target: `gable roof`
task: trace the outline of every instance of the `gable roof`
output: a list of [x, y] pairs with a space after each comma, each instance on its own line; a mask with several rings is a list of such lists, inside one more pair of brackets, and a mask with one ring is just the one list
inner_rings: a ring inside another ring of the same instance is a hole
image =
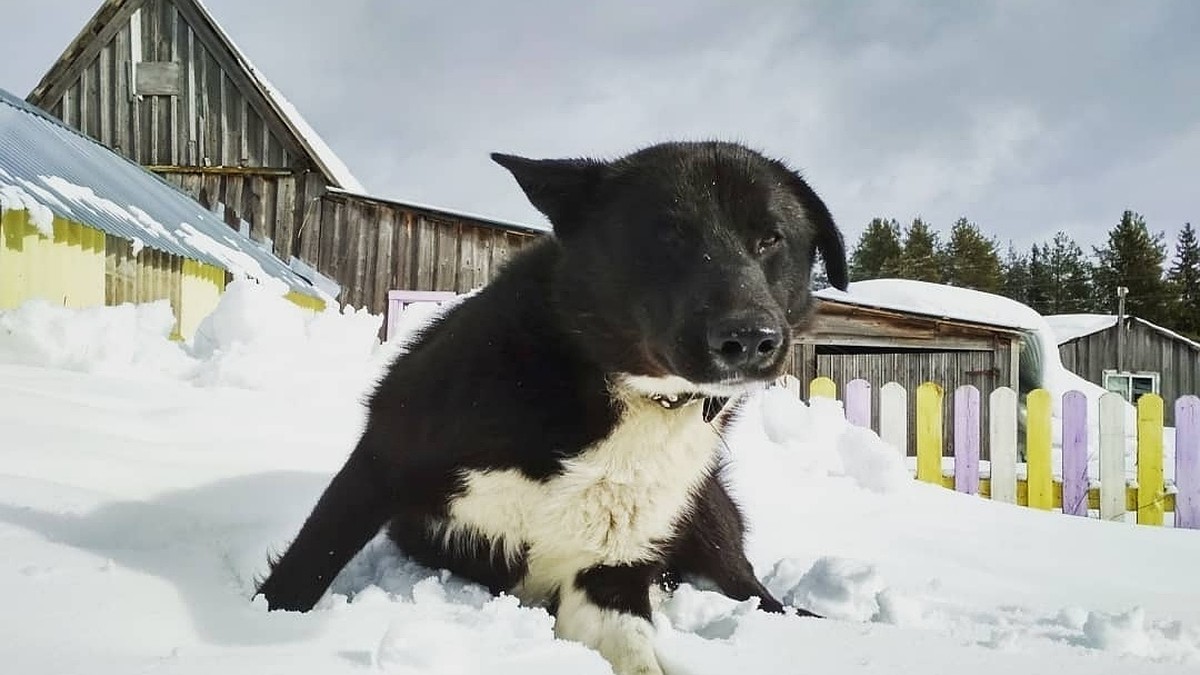
[[[267, 109], [271, 110], [312, 162], [333, 186], [356, 192], [366, 192], [363, 186], [340, 158], [291, 104], [252, 63], [199, 0], [162, 0], [174, 4], [190, 21], [202, 24], [192, 27], [212, 36], [217, 44], [209, 44], [210, 49], [219, 50], [239, 69]], [[45, 108], [63, 93], [58, 88], [67, 85], [75, 73], [86, 66], [91, 59], [115, 34], [118, 28], [145, 4], [145, 0], [106, 0], [32, 91], [27, 98], [30, 103]]]
[[[1118, 319], [1117, 315], [1095, 314], [1065, 314], [1045, 316], [1046, 320], [1053, 331], [1059, 345], [1067, 343], [1111, 328], [1117, 325]], [[1153, 331], [1200, 351], [1199, 343], [1171, 330], [1138, 317], [1127, 316], [1125, 321], [1142, 325]]]
[[29, 210], [35, 225], [44, 231], [55, 216], [81, 223], [144, 246], [216, 266], [235, 274], [266, 282], [272, 279], [281, 281], [291, 290], [319, 298], [316, 289], [276, 256], [227, 226], [219, 217], [164, 180], [0, 88], [0, 205], [13, 210]]
[[847, 292], [830, 287], [816, 291], [813, 295], [823, 301], [906, 314], [981, 326], [988, 326], [1008, 331], [1037, 330], [1040, 317], [1031, 309], [1013, 300], [985, 292], [922, 281], [889, 278], [858, 281], [849, 284]]

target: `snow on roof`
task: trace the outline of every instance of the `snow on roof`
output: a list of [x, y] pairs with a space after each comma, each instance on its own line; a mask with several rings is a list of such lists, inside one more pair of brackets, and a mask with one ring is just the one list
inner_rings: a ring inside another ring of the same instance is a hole
[[1073, 314], [1049, 315], [1044, 317], [1054, 333], [1058, 343], [1062, 344], [1106, 329], [1116, 325], [1117, 319], [1116, 315], [1093, 314]]
[[295, 106], [258, 70], [217, 21], [201, 0], [193, 0], [202, 17], [209, 22], [216, 36], [224, 42], [234, 57], [249, 75], [269, 103], [277, 112], [328, 177], [345, 190], [362, 193], [367, 191], [340, 158], [303, 117]]
[[223, 220], [187, 195], [150, 172], [0, 88], [0, 209], [28, 211], [33, 225], [44, 234], [52, 233], [54, 216], [85, 224], [134, 243], [135, 252], [144, 246], [216, 266], [238, 275], [266, 283], [278, 280], [294, 291], [317, 297], [320, 293], [276, 256], [226, 225]]
[[[1107, 329], [1117, 324], [1118, 317], [1114, 315], [1096, 314], [1064, 314], [1045, 317], [1060, 345]], [[1195, 349], [1200, 350], [1200, 344], [1180, 334], [1141, 318], [1131, 316], [1127, 319], [1141, 324], [1150, 329], [1170, 338], [1186, 344]]]
[[1200, 343], [1190, 339], [1182, 335], [1164, 327], [1160, 326], [1138, 317], [1130, 317], [1134, 320], [1166, 336], [1186, 344], [1195, 349], [1200, 350]]
[[1037, 330], [1043, 326], [1042, 317], [1026, 305], [1004, 297], [975, 290], [926, 282], [902, 279], [877, 279], [850, 283], [847, 293], [828, 287], [814, 293], [818, 298], [863, 306], [902, 311], [940, 318], [959, 320], [1010, 328]]

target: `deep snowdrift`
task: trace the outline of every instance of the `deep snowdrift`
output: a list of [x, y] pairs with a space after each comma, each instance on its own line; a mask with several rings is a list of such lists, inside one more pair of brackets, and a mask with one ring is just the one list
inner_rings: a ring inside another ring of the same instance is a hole
[[[34, 306], [0, 314], [0, 568], [0, 663], [4, 672], [21, 673], [339, 673], [376, 669], [391, 673], [607, 673], [600, 657], [579, 645], [553, 640], [550, 616], [406, 560], [380, 539], [351, 562], [319, 609], [306, 615], [267, 613], [263, 602], [248, 600], [269, 552], [285, 545], [352, 446], [363, 419], [358, 400], [397, 347], [376, 345], [377, 317], [331, 312], [312, 318], [249, 285], [233, 289], [195, 345], [167, 343], [161, 309], [150, 308], [70, 311]], [[832, 616], [824, 621], [766, 615], [706, 590], [685, 585], [659, 611], [661, 659], [679, 673], [779, 672], [898, 673], [1015, 673], [1176, 673], [1200, 666], [1200, 534], [1085, 520], [998, 504], [913, 482], [898, 457], [871, 432], [847, 426], [836, 403], [819, 401], [810, 407], [777, 388], [760, 394], [727, 438], [733, 485], [751, 520], [750, 555], [763, 579], [782, 597]]]

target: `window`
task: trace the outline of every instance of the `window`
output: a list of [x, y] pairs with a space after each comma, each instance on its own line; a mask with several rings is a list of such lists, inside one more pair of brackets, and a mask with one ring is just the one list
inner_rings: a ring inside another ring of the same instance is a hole
[[1103, 385], [1106, 390], [1117, 393], [1131, 403], [1136, 403], [1141, 396], [1149, 393], [1160, 394], [1160, 373], [1148, 371], [1129, 372], [1125, 371], [1105, 370], [1103, 374]]
[[399, 318], [404, 309], [412, 305], [420, 303], [431, 303], [435, 305], [457, 298], [457, 294], [453, 292], [427, 291], [390, 290], [388, 294], [388, 303], [386, 325], [386, 335], [385, 339], [390, 340], [396, 332]]

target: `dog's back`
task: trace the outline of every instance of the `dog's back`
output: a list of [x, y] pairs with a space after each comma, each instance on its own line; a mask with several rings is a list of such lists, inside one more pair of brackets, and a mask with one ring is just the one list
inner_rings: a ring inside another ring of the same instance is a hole
[[614, 163], [569, 160], [535, 161], [497, 155], [556, 228], [556, 233], [517, 257], [494, 282], [417, 336], [373, 393], [367, 427], [357, 447], [261, 590], [273, 608], [309, 609], [352, 555], [385, 524], [397, 545], [419, 561], [447, 569], [557, 611], [556, 633], [596, 647], [622, 673], [659, 673], [650, 638], [650, 584], [663, 573], [703, 575], [735, 599], [758, 596], [765, 610], [782, 609], [757, 580], [743, 552], [742, 517], [721, 482], [717, 464], [720, 420], [708, 419], [705, 402], [742, 393], [780, 374], [787, 362], [792, 332], [806, 321], [811, 303], [807, 281], [815, 250], [823, 252], [834, 285], [846, 285], [841, 239], [819, 199], [795, 173], [742, 147], [725, 144], [673, 144], [649, 149]]

